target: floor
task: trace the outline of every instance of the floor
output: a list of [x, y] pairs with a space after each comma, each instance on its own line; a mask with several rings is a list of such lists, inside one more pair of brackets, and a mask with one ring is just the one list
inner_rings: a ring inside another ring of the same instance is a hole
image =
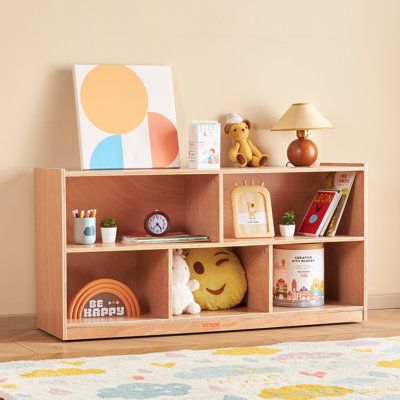
[[371, 310], [368, 314], [368, 320], [365, 324], [355, 323], [302, 327], [216, 333], [150, 337], [67, 342], [63, 342], [41, 331], [34, 329], [23, 329], [17, 321], [10, 326], [0, 326], [0, 362], [6, 361], [17, 360], [95, 356], [143, 353], [184, 349], [199, 349], [238, 346], [244, 346], [265, 345], [288, 341], [320, 341], [349, 339], [363, 337], [379, 337], [400, 336], [400, 309], [388, 309], [384, 310]]

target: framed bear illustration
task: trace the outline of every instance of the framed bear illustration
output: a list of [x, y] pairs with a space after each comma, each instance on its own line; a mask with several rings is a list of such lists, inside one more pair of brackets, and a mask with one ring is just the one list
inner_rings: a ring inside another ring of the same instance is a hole
[[249, 186], [245, 180], [244, 185], [240, 186], [235, 183], [235, 187], [231, 193], [231, 201], [233, 218], [234, 232], [235, 238], [274, 237], [274, 228], [270, 193], [265, 187], [263, 182], [255, 186], [253, 181]]

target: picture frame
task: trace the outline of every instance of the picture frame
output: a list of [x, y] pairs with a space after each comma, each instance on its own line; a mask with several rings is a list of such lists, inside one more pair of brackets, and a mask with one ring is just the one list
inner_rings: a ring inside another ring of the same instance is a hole
[[264, 181], [256, 185], [252, 181], [249, 186], [245, 180], [241, 187], [234, 183], [235, 186], [231, 193], [231, 200], [233, 220], [235, 238], [275, 237], [271, 200], [269, 191], [264, 187]]

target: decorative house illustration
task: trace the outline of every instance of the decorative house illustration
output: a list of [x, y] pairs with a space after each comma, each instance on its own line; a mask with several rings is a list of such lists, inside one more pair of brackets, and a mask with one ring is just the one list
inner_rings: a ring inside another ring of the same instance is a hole
[[308, 289], [304, 286], [299, 290], [300, 298], [300, 300], [303, 301], [310, 301], [310, 293]]
[[295, 301], [299, 300], [298, 299], [297, 282], [296, 279], [293, 279], [292, 282], [292, 291], [291, 291], [292, 293], [291, 300]]
[[276, 286], [274, 292], [275, 292], [274, 294], [276, 298], [283, 299], [287, 298], [287, 284], [285, 280], [281, 278], [276, 282]]
[[291, 283], [291, 287], [288, 291], [288, 286], [286, 281], [282, 278], [279, 278], [276, 283], [273, 289], [274, 297], [276, 299], [290, 303], [313, 304], [320, 302], [324, 297], [324, 281], [317, 278], [315, 278], [312, 282], [310, 289], [303, 285], [299, 290], [297, 281], [294, 277]]
[[312, 283], [310, 292], [311, 296], [311, 301], [319, 299], [323, 297], [323, 289], [321, 286], [323, 285], [323, 281], [320, 282], [319, 279], [314, 279], [313, 283]]

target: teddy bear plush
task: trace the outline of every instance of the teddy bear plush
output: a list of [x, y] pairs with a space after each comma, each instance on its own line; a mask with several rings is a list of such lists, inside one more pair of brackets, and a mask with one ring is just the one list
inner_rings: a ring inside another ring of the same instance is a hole
[[173, 315], [179, 315], [183, 313], [198, 314], [201, 310], [200, 305], [195, 302], [192, 292], [200, 288], [199, 280], [191, 279], [190, 281], [190, 275], [189, 268], [182, 254], [182, 250], [174, 250], [172, 268], [171, 287], [172, 309]]
[[241, 116], [235, 113], [231, 113], [226, 116], [226, 120], [224, 129], [225, 133], [229, 136], [233, 143], [233, 145], [229, 151], [229, 157], [230, 161], [242, 167], [248, 166], [253, 167], [266, 166], [268, 161], [268, 155], [261, 153], [259, 149], [248, 139], [249, 135], [250, 123], [248, 120], [244, 120]]

